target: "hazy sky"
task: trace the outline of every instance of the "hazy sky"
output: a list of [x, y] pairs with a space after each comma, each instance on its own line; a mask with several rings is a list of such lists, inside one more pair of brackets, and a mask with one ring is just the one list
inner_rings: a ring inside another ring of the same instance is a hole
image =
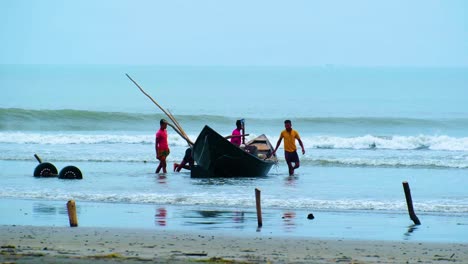
[[242, 0], [231, 1], [213, 0], [37, 0], [0, 0], [0, 64], [99, 64], [214, 65], [289, 65], [293, 66], [314, 65], [389, 66], [468, 66], [468, 0], [423, 0], [419, 1], [397, 0], [341, 0], [268, 1]]

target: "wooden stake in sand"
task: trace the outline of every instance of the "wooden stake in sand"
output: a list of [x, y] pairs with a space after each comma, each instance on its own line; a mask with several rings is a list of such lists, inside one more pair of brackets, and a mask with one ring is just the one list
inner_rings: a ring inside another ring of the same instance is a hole
[[404, 181], [402, 184], [404, 189], [407, 205], [410, 218], [414, 223], [415, 225], [419, 225], [421, 224], [419, 220], [414, 211], [411, 194], [408, 182]]
[[262, 225], [262, 220], [261, 203], [261, 192], [257, 187], [255, 190], [256, 205], [257, 217], [258, 223], [258, 227], [261, 227]]
[[67, 203], [68, 214], [69, 218], [70, 226], [73, 227], [77, 227], [78, 225], [77, 215], [76, 210], [75, 201], [73, 200], [69, 200]]

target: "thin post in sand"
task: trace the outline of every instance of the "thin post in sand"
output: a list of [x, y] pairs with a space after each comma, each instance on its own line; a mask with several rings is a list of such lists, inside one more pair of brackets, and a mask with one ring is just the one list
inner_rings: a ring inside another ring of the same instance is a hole
[[262, 220], [261, 203], [261, 192], [257, 187], [255, 190], [256, 205], [257, 217], [258, 223], [258, 227], [261, 227], [262, 225]]
[[75, 201], [73, 200], [69, 200], [67, 203], [68, 215], [69, 217], [70, 227], [77, 227], [78, 225], [78, 221], [77, 217]]
[[407, 205], [410, 218], [414, 223], [415, 225], [419, 225], [421, 224], [419, 220], [414, 211], [412, 199], [410, 190], [408, 182], [404, 181], [402, 184], [404, 189]]

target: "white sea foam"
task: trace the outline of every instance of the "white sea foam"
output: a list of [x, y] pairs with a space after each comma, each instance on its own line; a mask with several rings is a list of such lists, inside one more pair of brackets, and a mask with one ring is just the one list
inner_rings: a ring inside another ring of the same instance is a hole
[[[54, 134], [48, 133], [35, 133], [13, 132], [0, 132], [0, 143], [13, 144], [30, 144], [53, 145], [63, 145], [72, 144], [70, 145], [81, 144], [87, 145], [94, 144], [154, 144], [154, 135], [142, 134], [133, 135], [131, 134], [89, 134], [67, 133], [58, 133]], [[168, 141], [172, 145], [185, 146], [188, 144], [176, 134], [169, 135]]]
[[362, 157], [348, 157], [332, 158], [324, 157], [307, 159], [303, 158], [303, 163], [307, 163], [319, 165], [333, 165], [338, 166], [342, 165], [347, 166], [361, 166], [384, 167], [424, 167], [447, 168], [468, 169], [468, 157], [464, 157], [460, 159], [449, 157], [439, 157], [376, 157], [372, 158]]
[[[444, 136], [404, 136], [378, 137], [370, 135], [359, 137], [310, 136], [302, 138], [307, 150], [306, 155], [300, 157], [303, 164], [309, 164], [313, 166], [357, 166], [422, 167], [455, 168], [468, 169], [468, 138], [459, 138]], [[40, 150], [40, 154], [46, 152], [45, 158], [50, 161], [71, 161], [108, 162], [140, 162], [154, 159], [153, 154], [154, 135], [150, 135], [138, 133], [118, 133], [114, 134], [104, 133], [48, 133], [0, 132], [0, 147], [2, 160], [30, 160], [35, 152]], [[187, 146], [187, 142], [173, 132], [168, 136], [171, 149], [170, 162], [176, 162], [180, 160]], [[278, 155], [280, 161], [284, 160], [283, 155]], [[251, 135], [248, 140], [256, 136]], [[189, 136], [194, 139], [193, 135]]]
[[458, 138], [446, 136], [430, 136], [426, 135], [410, 136], [397, 136], [381, 137], [369, 135], [357, 137], [345, 137], [325, 136], [307, 137], [302, 139], [306, 147], [330, 149], [382, 149], [405, 150], [421, 150], [425, 149], [432, 150], [461, 151], [468, 151], [468, 137], [464, 137]]
[[[20, 192], [12, 190], [0, 190], [0, 198], [12, 198], [65, 201], [71, 198], [79, 201], [98, 202], [121, 203], [150, 204], [185, 205], [197, 205], [221, 207], [246, 208], [255, 208], [255, 201], [250, 197], [237, 197], [233, 200], [231, 196], [225, 196], [219, 193], [193, 193], [189, 194], [177, 193], [166, 194], [148, 193], [89, 193], [77, 192], [71, 193], [34, 191]], [[299, 209], [322, 210], [329, 210], [333, 211], [340, 210], [383, 211], [406, 212], [407, 206], [403, 199], [397, 201], [391, 200], [374, 200], [352, 199], [324, 200], [307, 198], [289, 199], [281, 199], [269, 197], [262, 197], [262, 208], [280, 208]], [[421, 202], [415, 202], [414, 205], [418, 212], [437, 213], [468, 213], [468, 199], [458, 201], [448, 200], [428, 200]]]
[[[405, 150], [422, 150], [426, 149], [430, 150], [451, 151], [468, 151], [468, 137], [463, 137], [459, 138], [446, 136], [430, 136], [426, 135], [410, 136], [396, 136], [382, 137], [370, 135], [354, 137], [319, 136], [311, 136], [302, 138], [306, 148], [337, 149], [382, 149]], [[121, 143], [126, 144], [154, 144], [154, 135], [150, 134], [124, 134], [120, 133], [112, 134], [105, 133], [101, 134], [75, 133], [37, 133], [15, 132], [0, 132], [0, 143], [15, 144], [42, 144], [46, 145], [61, 144], [117, 144]], [[177, 146], [185, 146], [186, 142], [174, 133], [169, 134], [169, 144]], [[194, 141], [198, 135], [188, 135]], [[251, 136], [248, 139], [255, 137]]]

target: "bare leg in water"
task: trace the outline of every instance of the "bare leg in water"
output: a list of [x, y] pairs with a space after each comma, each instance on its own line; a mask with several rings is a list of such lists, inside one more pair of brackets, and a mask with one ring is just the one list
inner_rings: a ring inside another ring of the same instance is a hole
[[167, 173], [166, 166], [167, 166], [166, 161], [165, 159], [161, 159], [159, 164], [155, 172], [155, 173], [159, 173], [162, 168], [163, 172], [163, 173]]
[[295, 169], [299, 168], [300, 166], [300, 162], [295, 162], [293, 167], [292, 162], [287, 162], [288, 167], [289, 171], [289, 175], [292, 176], [294, 173]]

